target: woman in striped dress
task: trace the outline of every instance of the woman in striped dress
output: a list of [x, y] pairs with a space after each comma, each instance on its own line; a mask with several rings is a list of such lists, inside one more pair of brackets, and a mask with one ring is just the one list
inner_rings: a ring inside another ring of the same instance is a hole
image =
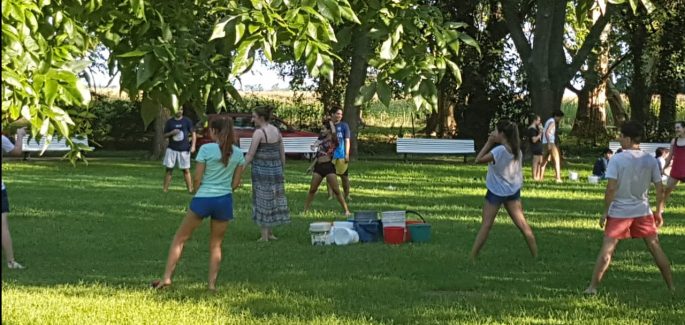
[[257, 106], [253, 111], [253, 120], [256, 128], [252, 138], [251, 145], [246, 157], [246, 164], [252, 163], [253, 220], [261, 229], [261, 236], [259, 241], [277, 240], [272, 231], [273, 227], [289, 223], [290, 219], [285, 192], [284, 176], [285, 154], [281, 134], [277, 127], [273, 126], [270, 122], [272, 116], [273, 106]]

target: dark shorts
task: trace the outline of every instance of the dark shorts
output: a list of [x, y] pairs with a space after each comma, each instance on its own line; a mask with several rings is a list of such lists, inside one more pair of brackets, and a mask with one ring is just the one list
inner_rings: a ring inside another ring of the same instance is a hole
[[327, 162], [323, 163], [317, 163], [315, 164], [313, 172], [320, 175], [320, 176], [324, 177], [330, 174], [335, 174], [336, 172], [335, 165], [331, 162]]
[[216, 197], [194, 197], [191, 202], [189, 209], [202, 218], [205, 218], [209, 216], [214, 220], [225, 221], [233, 220], [233, 215], [232, 194], [227, 194], [227, 195]]
[[498, 205], [511, 201], [515, 201], [520, 200], [520, 190], [519, 190], [515, 193], [513, 195], [507, 196], [499, 196], [493, 193], [489, 190], [488, 190], [485, 196], [485, 200], [490, 203], [494, 205]]
[[541, 145], [539, 146], [535, 146], [531, 147], [531, 151], [532, 155], [537, 156], [542, 156], [543, 154], [543, 149]]
[[2, 213], [9, 213], [10, 211], [9, 205], [8, 196], [6, 189], [4, 190], [2, 190]]

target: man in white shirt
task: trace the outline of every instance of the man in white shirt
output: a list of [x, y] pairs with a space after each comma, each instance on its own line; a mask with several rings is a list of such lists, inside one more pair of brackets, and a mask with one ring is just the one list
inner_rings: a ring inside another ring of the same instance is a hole
[[541, 172], [541, 181], [544, 176], [546, 166], [550, 159], [554, 161], [556, 180], [558, 183], [562, 182], [561, 175], [561, 169], [560, 152], [556, 140], [557, 128], [564, 114], [560, 109], [554, 112], [552, 117], [545, 122], [542, 136], [543, 152], [543, 162]]
[[[623, 151], [620, 155], [615, 155], [609, 164], [606, 173], [608, 182], [605, 194], [605, 209], [599, 223], [604, 229], [604, 238], [589, 287], [584, 292], [588, 294], [596, 294], [597, 288], [610, 264], [613, 253], [620, 239], [642, 238], [645, 242], [656, 263], [670, 291], [675, 291], [669, 262], [660, 245], [656, 229], [663, 224], [662, 213], [664, 205], [663, 187], [658, 162], [649, 154], [641, 151], [639, 147], [643, 132], [643, 125], [634, 121], [628, 121], [622, 126], [620, 141]], [[649, 203], [648, 191], [651, 183], [655, 185], [656, 196], [657, 200], [656, 213], [652, 213]]]
[[[1, 225], [2, 247], [5, 252], [7, 263], [9, 269], [23, 269], [24, 267], [15, 260], [12, 241], [8, 221], [8, 215], [10, 210], [8, 196], [4, 182], [2, 182], [2, 213], [1, 215], [2, 221]], [[5, 135], [2, 135], [2, 156], [6, 153], [15, 156], [21, 156], [23, 151], [23, 138], [26, 133], [24, 128], [17, 129], [16, 145], [11, 142]]]

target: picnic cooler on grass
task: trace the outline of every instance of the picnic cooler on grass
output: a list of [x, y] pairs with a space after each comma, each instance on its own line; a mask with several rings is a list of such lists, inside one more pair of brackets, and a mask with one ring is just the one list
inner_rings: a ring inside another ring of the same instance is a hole
[[354, 213], [354, 230], [356, 230], [359, 236], [359, 240], [364, 243], [371, 242], [377, 242], [382, 236], [382, 226], [378, 218], [378, 211], [359, 211]]

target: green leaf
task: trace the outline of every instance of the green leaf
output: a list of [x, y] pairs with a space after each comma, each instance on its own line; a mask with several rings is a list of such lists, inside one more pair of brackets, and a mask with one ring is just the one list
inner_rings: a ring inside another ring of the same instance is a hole
[[317, 34], [317, 26], [314, 24], [310, 22], [308, 24], [307, 22], [307, 27], [306, 31], [308, 36], [315, 40], [317, 40], [318, 39]]
[[339, 1], [337, 2], [341, 4], [340, 6], [340, 10], [342, 18], [355, 23], [357, 24], [361, 24], [357, 16], [350, 6], [348, 2], [346, 0], [344, 1]]
[[165, 25], [163, 29], [163, 36], [162, 36], [164, 41], [169, 42], [172, 40], [173, 36], [171, 29], [169, 26], [170, 25]]
[[296, 61], [298, 61], [301, 59], [303, 52], [304, 52], [307, 45], [307, 41], [305, 40], [295, 40], [293, 44], [294, 53]]
[[161, 105], [155, 100], [147, 96], [143, 100], [141, 104], [141, 116], [143, 120], [145, 128], [147, 128], [158, 116], [161, 109]]
[[226, 24], [231, 20], [235, 18], [235, 16], [231, 16], [233, 17], [227, 17], [221, 20], [214, 26], [212, 34], [208, 41], [210, 41], [218, 38], [222, 38], [226, 36], [225, 30]]
[[254, 61], [254, 57], [251, 52], [252, 45], [254, 44], [255, 40], [243, 42], [238, 48], [236, 56], [234, 58], [233, 64], [231, 72], [232, 75], [239, 75], [243, 73], [249, 69], [252, 65]]
[[157, 70], [157, 65], [154, 56], [149, 54], [144, 57], [143, 61], [138, 65], [136, 80], [136, 87], [138, 88], [153, 76]]
[[272, 53], [270, 44], [265, 40], [264, 39], [262, 49], [265, 57], [270, 61], [273, 61]]
[[135, 17], [138, 18], [144, 19], [145, 15], [144, 0], [131, 0], [131, 4], [133, 12]]
[[469, 35], [465, 33], [461, 33], [460, 32], [459, 37], [461, 40], [463, 42], [468, 45], [474, 47], [480, 54], [480, 49], [478, 44], [476, 40], [474, 39]]
[[362, 105], [362, 104], [371, 100], [376, 92], [376, 83], [372, 83], [367, 85], [362, 86], [359, 92], [359, 96], [356, 97], [355, 104], [357, 106]]
[[235, 26], [235, 40], [234, 44], [237, 45], [241, 40], [244, 34], [246, 28], [245, 24], [241, 22], [242, 23], [237, 23]]
[[149, 51], [137, 50], [132, 50], [134, 51], [127, 52], [123, 54], [119, 55], [117, 55], [117, 57], [122, 58], [126, 58], [141, 57], [149, 53]]
[[392, 39], [393, 38], [388, 38], [387, 40], [383, 42], [381, 47], [380, 54], [380, 58], [386, 60], [392, 60], [396, 55], [397, 54], [393, 51], [392, 44], [393, 46]]
[[45, 85], [44, 90], [43, 90], [45, 95], [46, 101], [47, 106], [51, 106], [55, 103], [54, 102], [58, 95], [58, 85], [59, 87], [58, 81], [57, 81], [53, 79], [47, 79]]
[[332, 0], [317, 0], [317, 7], [322, 15], [332, 23], [338, 23], [341, 19], [341, 12], [340, 8], [337, 3]]
[[379, 78], [377, 82], [377, 92], [379, 100], [388, 108], [389, 108], [390, 103], [392, 95], [392, 93], [391, 89], [388, 85], [384, 79]]
[[461, 85], [462, 81], [462, 78], [460, 69], [457, 64], [450, 60], [446, 59], [445, 58], [445, 62], [451, 71], [455, 79], [455, 81], [457, 85]]
[[244, 103], [243, 99], [237, 90], [232, 84], [228, 83], [225, 87], [226, 87], [226, 90], [231, 97], [237, 101], [240, 105], [244, 105]]

